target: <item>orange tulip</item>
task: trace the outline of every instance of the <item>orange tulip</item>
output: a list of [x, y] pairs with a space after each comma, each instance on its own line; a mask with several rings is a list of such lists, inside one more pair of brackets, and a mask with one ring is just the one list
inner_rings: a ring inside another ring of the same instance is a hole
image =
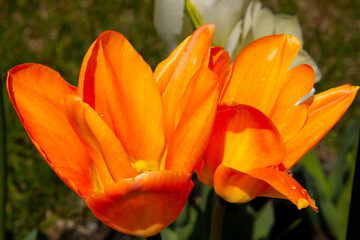
[[219, 105], [216, 116], [213, 131], [203, 158], [197, 167], [198, 176], [203, 183], [214, 186], [216, 193], [228, 202], [237, 203], [247, 202], [259, 196], [284, 198], [290, 200], [300, 209], [309, 206], [317, 212], [315, 203], [304, 188], [287, 171], [328, 132], [344, 113], [352, 102], [358, 90], [357, 86], [344, 85], [316, 95], [301, 104], [295, 104], [312, 89], [314, 82], [314, 71], [309, 65], [300, 65], [289, 70], [291, 64], [300, 49], [300, 43], [296, 37], [289, 35], [273, 35], [254, 41], [239, 54], [232, 67], [228, 54], [220, 47], [212, 48], [209, 67], [219, 75], [220, 87]]
[[150, 236], [159, 232], [175, 220], [181, 211], [193, 186], [191, 175], [207, 144], [215, 116], [218, 99], [218, 78], [213, 72], [206, 68], [209, 60], [209, 49], [214, 28], [211, 24], [200, 28], [188, 38], [164, 61], [159, 65], [154, 73], [123, 35], [116, 32], [106, 31], [93, 43], [85, 56], [80, 72], [78, 88], [68, 85], [57, 72], [45, 66], [37, 64], [25, 64], [17, 66], [9, 71], [7, 79], [8, 93], [24, 127], [33, 143], [49, 165], [64, 182], [87, 202], [89, 208], [101, 221], [120, 232], [141, 236]]

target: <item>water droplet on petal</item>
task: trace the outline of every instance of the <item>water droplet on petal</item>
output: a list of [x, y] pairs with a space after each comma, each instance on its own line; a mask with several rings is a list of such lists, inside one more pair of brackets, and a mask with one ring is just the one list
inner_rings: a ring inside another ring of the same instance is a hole
[[307, 190], [306, 189], [302, 189], [302, 193], [305, 194], [307, 193]]
[[287, 173], [291, 178], [293, 175], [294, 174], [290, 171], [288, 171]]
[[277, 170], [278, 168], [278, 166], [274, 165], [270, 165], [266, 167], [272, 170]]
[[296, 186], [295, 185], [291, 185], [291, 189], [296, 190]]
[[282, 177], [281, 182], [285, 182], [285, 178], [284, 180]]

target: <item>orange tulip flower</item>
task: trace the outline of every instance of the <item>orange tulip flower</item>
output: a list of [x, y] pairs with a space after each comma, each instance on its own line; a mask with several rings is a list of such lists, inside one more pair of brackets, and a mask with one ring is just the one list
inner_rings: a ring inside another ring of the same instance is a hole
[[288, 199], [300, 209], [309, 206], [317, 212], [315, 203], [304, 188], [287, 171], [328, 132], [344, 113], [352, 102], [358, 90], [357, 86], [344, 85], [316, 95], [300, 104], [296, 104], [301, 98], [311, 91], [314, 83], [314, 71], [309, 65], [300, 65], [289, 70], [291, 64], [300, 49], [300, 43], [296, 37], [289, 35], [273, 35], [254, 41], [239, 54], [232, 67], [228, 54], [221, 47], [212, 48], [209, 67], [218, 74], [220, 83], [219, 105], [215, 119], [214, 128], [202, 161], [198, 165], [197, 172], [200, 179], [203, 183], [214, 186], [216, 193], [228, 202], [237, 203], [247, 202], [258, 196], [275, 197]]
[[45, 66], [37, 64], [25, 64], [17, 66], [9, 71], [7, 79], [7, 87], [9, 95], [22, 123], [39, 152], [54, 171], [68, 186], [85, 200], [91, 210], [101, 221], [120, 232], [141, 236], [150, 236], [159, 232], [175, 220], [181, 211], [193, 186], [191, 175], [208, 142], [216, 111], [218, 99], [218, 77], [207, 68], [211, 39], [214, 29], [213, 25], [207, 25], [200, 28], [188, 38], [164, 61], [159, 65], [154, 73], [123, 35], [116, 32], [106, 31], [93, 43], [85, 56], [80, 72], [78, 87], [69, 86], [57, 72]]

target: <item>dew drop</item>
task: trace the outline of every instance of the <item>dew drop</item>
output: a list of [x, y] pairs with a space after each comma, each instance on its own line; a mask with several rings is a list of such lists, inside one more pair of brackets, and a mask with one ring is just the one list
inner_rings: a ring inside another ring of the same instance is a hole
[[293, 175], [294, 174], [290, 171], [288, 171], [287, 173], [291, 178]]
[[307, 190], [306, 189], [302, 189], [302, 193], [305, 194], [307, 193]]
[[284, 180], [282, 177], [281, 182], [285, 182], [285, 178]]
[[274, 170], [278, 169], [278, 166], [274, 165], [270, 165], [266, 167], [270, 169], [272, 170]]
[[291, 189], [296, 190], [296, 186], [295, 185], [291, 185]]

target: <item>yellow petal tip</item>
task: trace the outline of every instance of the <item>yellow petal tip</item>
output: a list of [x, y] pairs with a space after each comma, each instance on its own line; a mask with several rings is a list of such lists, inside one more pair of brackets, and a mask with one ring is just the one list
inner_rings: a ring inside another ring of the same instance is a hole
[[309, 201], [305, 200], [307, 199], [301, 198], [298, 200], [298, 204], [297, 205], [299, 210], [300, 210], [309, 206]]

